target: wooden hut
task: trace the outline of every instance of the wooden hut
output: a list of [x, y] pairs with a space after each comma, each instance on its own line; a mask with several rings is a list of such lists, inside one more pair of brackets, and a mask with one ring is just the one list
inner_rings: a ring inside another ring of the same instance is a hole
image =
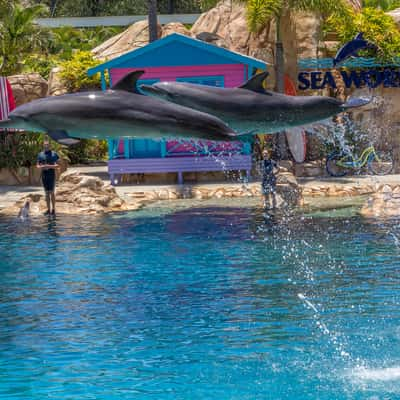
[[[90, 69], [87, 74], [91, 75], [100, 72], [102, 80], [102, 89], [106, 89], [105, 71], [109, 74], [111, 87], [129, 72], [142, 68], [145, 72], [138, 84], [150, 84], [160, 81], [177, 81], [224, 87], [237, 87], [249, 78], [256, 69], [266, 70], [265, 62], [195, 39], [175, 33]], [[183, 172], [227, 170], [245, 170], [249, 176], [251, 167], [251, 143], [235, 142], [215, 142], [195, 140], [170, 140], [130, 139], [122, 138], [118, 140], [109, 140], [109, 171], [113, 185], [122, 173], [150, 173], [177, 172], [179, 184], [183, 182]]]

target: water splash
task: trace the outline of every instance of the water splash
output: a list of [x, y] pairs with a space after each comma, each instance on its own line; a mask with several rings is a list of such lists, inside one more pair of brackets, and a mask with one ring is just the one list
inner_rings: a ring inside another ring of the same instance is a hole
[[352, 360], [352, 358], [349, 353], [349, 352], [345, 350], [343, 342], [339, 340], [338, 336], [330, 331], [327, 326], [322, 320], [319, 310], [316, 307], [311, 301], [307, 299], [305, 295], [301, 293], [298, 293], [298, 297], [305, 303], [308, 308], [314, 311], [314, 317], [316, 320], [316, 324], [323, 334], [327, 335], [334, 345], [335, 346], [335, 350], [339, 353], [342, 358]]
[[400, 367], [393, 367], [383, 368], [371, 369], [364, 367], [356, 367], [352, 372], [353, 377], [361, 380], [370, 381], [378, 381], [382, 382], [391, 381], [395, 381], [400, 380]]

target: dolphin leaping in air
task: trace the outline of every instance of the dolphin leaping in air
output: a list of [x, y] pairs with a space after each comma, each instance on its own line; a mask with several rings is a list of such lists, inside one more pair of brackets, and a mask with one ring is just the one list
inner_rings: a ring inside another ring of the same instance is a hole
[[127, 75], [109, 90], [77, 93], [51, 97], [36, 100], [18, 107], [9, 114], [9, 120], [0, 122], [0, 129], [14, 128], [37, 132], [44, 132], [60, 143], [68, 145], [76, 143], [81, 138], [96, 138], [100, 139], [125, 137], [158, 139], [171, 137], [176, 138], [189, 138], [228, 141], [237, 140], [241, 136], [217, 117], [139, 93], [136, 85], [138, 79], [145, 71], [136, 71]]
[[240, 87], [234, 88], [224, 88], [178, 82], [158, 82], [152, 85], [141, 85], [141, 90], [148, 94], [162, 98], [174, 103], [214, 115], [221, 119], [237, 132], [265, 133], [275, 133], [289, 128], [311, 124], [318, 121], [324, 120], [350, 108], [364, 105], [372, 101], [357, 98], [345, 103], [332, 97], [318, 96], [290, 96], [265, 90], [262, 83], [268, 75], [267, 71], [256, 75]]

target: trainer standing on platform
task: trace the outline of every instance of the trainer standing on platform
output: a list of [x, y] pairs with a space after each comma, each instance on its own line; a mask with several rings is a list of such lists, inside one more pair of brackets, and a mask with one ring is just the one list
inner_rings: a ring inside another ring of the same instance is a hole
[[41, 176], [46, 198], [47, 208], [45, 215], [55, 215], [56, 211], [55, 210], [55, 189], [56, 175], [55, 170], [59, 167], [57, 163], [59, 157], [57, 153], [51, 150], [49, 139], [45, 139], [43, 144], [44, 148], [43, 151], [38, 154], [37, 161], [37, 166], [41, 171]]
[[262, 164], [262, 191], [264, 198], [264, 207], [267, 209], [275, 209], [277, 204], [276, 199], [276, 186], [277, 178], [274, 170], [278, 167], [276, 162], [271, 159], [270, 152], [265, 148], [262, 153], [263, 157]]

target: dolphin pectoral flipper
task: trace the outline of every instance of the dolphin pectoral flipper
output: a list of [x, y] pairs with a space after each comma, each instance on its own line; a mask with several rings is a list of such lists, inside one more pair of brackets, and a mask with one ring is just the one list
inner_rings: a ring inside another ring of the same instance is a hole
[[114, 85], [112, 86], [112, 90], [120, 90], [142, 95], [142, 93], [138, 90], [137, 86], [137, 82], [141, 75], [143, 75], [145, 71], [143, 70], [139, 70], [129, 73], [120, 80]]
[[265, 93], [265, 88], [263, 86], [264, 81], [268, 77], [269, 73], [266, 71], [260, 73], [255, 75], [243, 84], [243, 85], [239, 86], [239, 88], [248, 90], [260, 93]]
[[47, 132], [48, 136], [49, 136], [55, 141], [63, 145], [67, 145], [67, 146], [75, 144], [79, 142], [80, 140], [69, 136], [66, 131], [60, 130], [53, 130]]

